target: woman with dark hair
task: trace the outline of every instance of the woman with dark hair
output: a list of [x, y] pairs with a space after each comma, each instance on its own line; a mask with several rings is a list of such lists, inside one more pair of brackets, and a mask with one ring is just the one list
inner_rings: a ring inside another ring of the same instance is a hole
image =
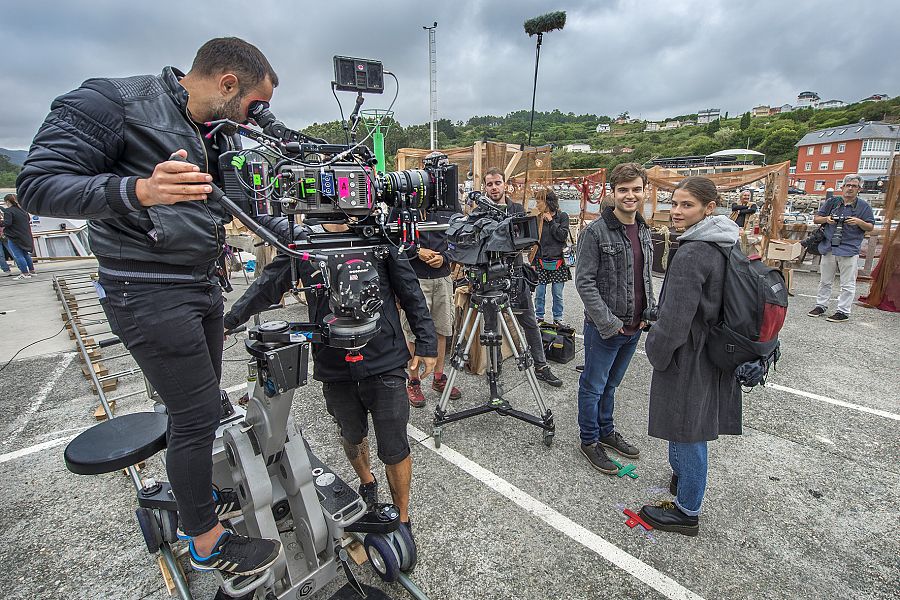
[[563, 257], [563, 250], [569, 237], [569, 215], [559, 209], [559, 200], [553, 191], [547, 190], [539, 248], [535, 256], [534, 263], [538, 277], [538, 284], [535, 291], [535, 313], [539, 321], [544, 321], [546, 291], [548, 284], [551, 288], [552, 300], [552, 315], [554, 323], [558, 324], [562, 322], [564, 309], [563, 294], [565, 283], [571, 279], [570, 269]]
[[706, 355], [705, 342], [711, 328], [719, 321], [722, 308], [726, 258], [720, 248], [731, 248], [739, 239], [739, 227], [725, 215], [712, 216], [719, 200], [714, 182], [704, 177], [688, 177], [678, 184], [672, 196], [671, 216], [675, 229], [681, 232], [678, 250], [668, 268], [658, 304], [658, 319], [647, 336], [645, 350], [653, 369], [650, 392], [649, 417], [649, 435], [669, 441], [669, 460], [673, 473], [668, 490], [676, 497], [674, 504], [665, 502], [657, 506], [648, 505], [641, 509], [641, 517], [656, 529], [694, 536], [699, 533], [699, 515], [707, 480], [707, 443], [722, 434], [737, 435], [741, 434], [741, 390], [733, 374], [720, 371]]
[[35, 272], [31, 255], [34, 251], [31, 229], [31, 217], [19, 205], [15, 194], [9, 194], [4, 197], [5, 207], [2, 211], [2, 223], [6, 238], [5, 244], [21, 272], [17, 279], [24, 279], [31, 278]]

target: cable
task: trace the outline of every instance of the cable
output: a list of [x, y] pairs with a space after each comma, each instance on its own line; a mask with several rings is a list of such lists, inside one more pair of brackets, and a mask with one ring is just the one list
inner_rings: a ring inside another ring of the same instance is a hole
[[[339, 107], [339, 111], [341, 116], [341, 121], [343, 127], [345, 119], [341, 103], [336, 93], [336, 82], [332, 82], [331, 89], [334, 96]], [[349, 130], [344, 126], [345, 142], [348, 147], [350, 145]]]
[[0, 369], [0, 373], [8, 367], [11, 363], [21, 352], [30, 347], [41, 342], [49, 340], [59, 335], [69, 325], [71, 321], [67, 320], [59, 331], [53, 335], [36, 341], [29, 344], [19, 349]]

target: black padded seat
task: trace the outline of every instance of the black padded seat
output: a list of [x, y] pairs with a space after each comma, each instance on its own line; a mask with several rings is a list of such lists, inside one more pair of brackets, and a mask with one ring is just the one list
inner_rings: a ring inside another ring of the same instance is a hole
[[85, 475], [93, 475], [117, 471], [145, 460], [166, 447], [167, 415], [154, 412], [140, 412], [117, 417], [94, 426], [80, 434], [67, 445], [64, 455], [67, 468], [73, 473]]

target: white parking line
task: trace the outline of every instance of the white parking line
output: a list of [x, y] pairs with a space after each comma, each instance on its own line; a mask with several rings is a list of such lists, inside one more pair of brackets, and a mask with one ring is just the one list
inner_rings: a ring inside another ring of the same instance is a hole
[[8, 453], [0, 455], [0, 464], [25, 456], [45, 450], [66, 443], [75, 437], [74, 435], [47, 441], [33, 446], [32, 446]]
[[[886, 411], [839, 400], [778, 384], [767, 382], [765, 387], [810, 399], [850, 409], [875, 415], [894, 420], [900, 420], [900, 415]], [[646, 356], [646, 352], [638, 348], [635, 353]], [[583, 339], [582, 335], [576, 334], [577, 338]]]
[[75, 358], [76, 353], [70, 352], [63, 355], [61, 360], [50, 374], [46, 378], [43, 384], [34, 396], [26, 401], [28, 408], [20, 414], [6, 430], [6, 435], [2, 445], [9, 445], [16, 439], [42, 405], [54, 387], [57, 381]]
[[595, 553], [668, 598], [674, 600], [703, 600], [701, 597], [661, 572], [563, 515], [547, 505], [497, 475], [452, 449], [442, 444], [440, 448], [436, 448], [431, 437], [412, 425], [407, 425], [408, 433], [413, 439], [536, 517], [561, 533]]

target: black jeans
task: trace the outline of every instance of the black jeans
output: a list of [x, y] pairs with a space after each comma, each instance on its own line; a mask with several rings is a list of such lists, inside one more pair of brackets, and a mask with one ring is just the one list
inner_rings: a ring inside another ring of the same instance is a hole
[[218, 522], [214, 507], [212, 485], [212, 448], [221, 413], [220, 382], [224, 338], [223, 301], [220, 287], [212, 282], [196, 283], [148, 283], [115, 281], [101, 279], [100, 283], [106, 295], [101, 301], [113, 333], [120, 338], [161, 398], [167, 409], [169, 418], [166, 464], [168, 476], [177, 502], [182, 531], [194, 537], [211, 530]]
[[526, 289], [525, 292], [519, 300], [520, 309], [514, 311], [517, 320], [523, 331], [525, 339], [530, 347], [530, 349], [536, 368], [542, 367], [547, 363], [544, 351], [540, 330], [537, 321], [530, 289]]

